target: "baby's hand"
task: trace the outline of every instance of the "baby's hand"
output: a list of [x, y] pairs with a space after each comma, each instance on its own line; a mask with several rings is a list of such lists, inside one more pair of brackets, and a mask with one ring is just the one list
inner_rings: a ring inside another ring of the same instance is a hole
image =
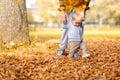
[[82, 22], [76, 21], [72, 21], [73, 25], [77, 27], [79, 27], [81, 23]]

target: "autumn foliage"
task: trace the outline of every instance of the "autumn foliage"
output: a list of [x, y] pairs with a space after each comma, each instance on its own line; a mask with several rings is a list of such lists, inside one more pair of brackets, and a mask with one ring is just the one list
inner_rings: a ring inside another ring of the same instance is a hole
[[[50, 39], [52, 40], [47, 40], [33, 43], [29, 46], [22, 46], [24, 45], [18, 46], [17, 45], [7, 48], [1, 47], [0, 54], [0, 80], [120, 80], [120, 40], [109, 39], [101, 40], [86, 40], [87, 45], [89, 52], [92, 55], [88, 58], [83, 59], [81, 56], [81, 50], [79, 53], [79, 58], [75, 60], [76, 59], [72, 59], [68, 60], [66, 56], [63, 56], [60, 57], [56, 59], [54, 57], [57, 51], [59, 43], [59, 40], [53, 39], [55, 40]], [[66, 51], [66, 55], [69, 53], [69, 47]]]

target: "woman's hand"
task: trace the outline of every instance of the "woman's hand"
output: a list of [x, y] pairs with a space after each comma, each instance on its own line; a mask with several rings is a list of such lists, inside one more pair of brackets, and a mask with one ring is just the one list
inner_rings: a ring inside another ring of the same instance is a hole
[[61, 23], [66, 24], [67, 22], [67, 17], [65, 12], [63, 11], [61, 11], [61, 15], [60, 19]]
[[83, 21], [85, 21], [86, 10], [84, 10], [80, 13], [82, 20]]

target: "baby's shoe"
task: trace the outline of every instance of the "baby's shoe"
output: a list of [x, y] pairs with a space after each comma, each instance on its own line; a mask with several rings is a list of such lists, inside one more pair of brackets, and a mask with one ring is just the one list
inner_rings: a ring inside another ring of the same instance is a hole
[[83, 53], [82, 58], [86, 58], [90, 56], [91, 55], [87, 53]]
[[78, 57], [78, 52], [74, 54], [74, 58], [77, 59]]

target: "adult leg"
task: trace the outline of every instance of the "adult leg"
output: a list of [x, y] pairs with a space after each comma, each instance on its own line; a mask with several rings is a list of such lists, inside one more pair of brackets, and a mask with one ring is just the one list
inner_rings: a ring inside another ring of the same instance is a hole
[[68, 29], [69, 27], [68, 26], [70, 22], [70, 17], [71, 13], [67, 15], [67, 24], [62, 24], [62, 32], [60, 44], [59, 46], [60, 48], [57, 53], [57, 56], [60, 56], [64, 54], [66, 47], [67, 49], [68, 41]]
[[60, 47], [60, 48], [57, 53], [57, 56], [60, 56], [64, 54], [66, 47], [67, 49], [68, 41], [68, 37], [67, 32], [68, 34], [68, 29], [67, 28], [63, 28], [62, 31], [61, 39], [59, 47]]

